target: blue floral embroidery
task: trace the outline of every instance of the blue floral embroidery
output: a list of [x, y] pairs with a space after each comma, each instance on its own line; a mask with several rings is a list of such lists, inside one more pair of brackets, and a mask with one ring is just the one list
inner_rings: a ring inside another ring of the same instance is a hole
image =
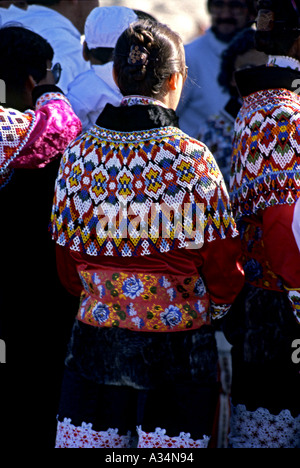
[[88, 293], [90, 289], [88, 284], [83, 275], [79, 274], [81, 282], [84, 288]]
[[87, 297], [83, 299], [81, 303], [80, 310], [80, 315], [81, 319], [84, 319], [85, 317], [86, 309], [86, 305], [89, 300], [89, 297]]
[[169, 288], [168, 290], [167, 288], [167, 293], [168, 293], [170, 297], [170, 301], [172, 301], [176, 298], [177, 294], [176, 289], [174, 288]]
[[132, 277], [125, 280], [123, 284], [122, 289], [125, 295], [126, 296], [132, 299], [134, 299], [139, 296], [144, 291], [144, 287], [142, 281], [136, 277], [132, 276]]
[[206, 312], [206, 307], [202, 304], [200, 300], [195, 303], [195, 310], [200, 314], [202, 314]]
[[99, 296], [101, 300], [106, 293], [105, 287], [102, 285], [101, 284], [101, 280], [97, 274], [95, 272], [92, 276], [92, 280], [93, 284], [95, 284], [98, 290]]
[[134, 317], [133, 316], [132, 321], [135, 325], [136, 326], [140, 329], [144, 327], [145, 325], [145, 323], [143, 319], [138, 317]]
[[100, 303], [98, 303], [96, 307], [94, 309], [92, 313], [96, 321], [100, 323], [104, 323], [109, 317], [109, 309], [107, 305]]
[[179, 308], [175, 306], [171, 305], [160, 314], [161, 319], [164, 324], [172, 328], [173, 327], [179, 324], [182, 320], [182, 315]]
[[160, 286], [164, 287], [165, 288], [169, 288], [171, 285], [170, 281], [166, 278], [164, 277], [166, 276], [164, 276], [160, 278], [159, 281]]
[[137, 315], [137, 311], [134, 308], [134, 307], [133, 303], [130, 303], [130, 304], [126, 306], [126, 310], [128, 315], [131, 316], [135, 316]]
[[199, 278], [195, 284], [194, 291], [194, 292], [197, 296], [202, 297], [206, 294], [206, 288], [202, 279], [203, 278]]

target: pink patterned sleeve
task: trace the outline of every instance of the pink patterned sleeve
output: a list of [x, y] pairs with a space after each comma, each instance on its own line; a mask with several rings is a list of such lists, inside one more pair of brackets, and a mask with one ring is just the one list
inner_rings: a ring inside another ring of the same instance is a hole
[[63, 153], [70, 142], [80, 133], [82, 128], [80, 120], [74, 113], [68, 100], [63, 94], [55, 92], [43, 94], [37, 101], [36, 106], [34, 124], [32, 129], [25, 144], [19, 153], [13, 160], [10, 165], [11, 168], [41, 168], [45, 166], [52, 160]]

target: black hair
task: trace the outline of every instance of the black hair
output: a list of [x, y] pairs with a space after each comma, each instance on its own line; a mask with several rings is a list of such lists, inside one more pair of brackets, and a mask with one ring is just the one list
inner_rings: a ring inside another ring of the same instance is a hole
[[84, 51], [86, 55], [89, 59], [92, 58], [96, 59], [100, 64], [105, 64], [111, 61], [113, 61], [113, 56], [114, 48], [108, 47], [99, 47], [90, 49], [85, 41], [84, 46]]
[[28, 5], [32, 5], [37, 4], [45, 6], [51, 6], [60, 3], [60, 0], [27, 0]]
[[114, 53], [114, 67], [116, 74], [118, 85], [122, 94], [127, 95], [137, 94], [152, 97], [156, 97], [160, 95], [165, 95], [167, 91], [164, 87], [166, 79], [176, 72], [185, 74], [185, 55], [183, 43], [180, 36], [166, 25], [156, 22], [145, 20], [141, 20], [129, 26], [129, 28], [122, 33], [117, 42]]
[[154, 16], [142, 10], [133, 9], [135, 10], [133, 10], [137, 16], [139, 20], [145, 20], [147, 19], [151, 21], [156, 22], [157, 20]]
[[[102, 64], [105, 64], [113, 60], [114, 54], [113, 56], [114, 50], [114, 48], [108, 47], [99, 47], [91, 49], [90, 49], [86, 43], [85, 44], [85, 53], [87, 57], [91, 57], [95, 59]], [[154, 16], [148, 13], [141, 10], [139, 10], [133, 9], [134, 13], [138, 16], [138, 20], [147, 20], [155, 22], [157, 21]]]
[[288, 55], [289, 52], [294, 42], [300, 35], [300, 0], [260, 0], [258, 4], [257, 33], [256, 31], [256, 48], [259, 50], [272, 55]]
[[[255, 16], [257, 12], [257, 0], [246, 0], [245, 2], [250, 14]], [[211, 7], [214, 0], [207, 0], [207, 8], [210, 13], [210, 11]]]
[[242, 55], [251, 50], [255, 49], [255, 30], [251, 28], [246, 28], [237, 34], [231, 41], [228, 46], [224, 51], [221, 56], [221, 61], [220, 72], [218, 77], [218, 81], [225, 91], [233, 92], [231, 83], [232, 77], [235, 70], [235, 62], [238, 56]]
[[0, 79], [5, 81], [7, 88], [19, 90], [24, 88], [27, 79], [30, 74], [37, 83], [45, 77], [47, 72], [47, 60], [52, 61], [54, 53], [50, 44], [42, 37], [38, 34], [21, 26], [13, 25], [9, 25], [0, 28]]

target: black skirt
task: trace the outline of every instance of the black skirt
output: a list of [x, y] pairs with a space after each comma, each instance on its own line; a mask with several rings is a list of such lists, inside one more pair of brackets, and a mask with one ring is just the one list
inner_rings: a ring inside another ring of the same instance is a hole
[[291, 305], [285, 293], [262, 289], [246, 284], [236, 300], [225, 320], [224, 331], [227, 339], [232, 345], [232, 363], [233, 367], [232, 388], [232, 401], [234, 406], [240, 404], [245, 405], [248, 411], [253, 411], [260, 407], [268, 409], [272, 414], [277, 414], [284, 410], [290, 410], [294, 418], [300, 414], [300, 365], [293, 362], [292, 357], [293, 350], [292, 345], [293, 341], [300, 338], [300, 328], [293, 314]]
[[165, 428], [169, 436], [175, 436], [182, 432], [188, 432], [195, 439], [211, 435], [219, 393], [219, 385], [217, 375], [217, 363], [218, 359], [213, 327], [205, 326], [198, 330], [168, 333], [146, 333], [114, 328], [97, 328], [75, 321], [66, 359], [66, 371], [62, 391], [58, 418], [61, 422], [67, 417], [76, 426], [80, 426], [82, 422], [91, 423], [95, 431], [104, 431], [111, 427], [118, 428], [120, 434], [125, 434], [140, 425], [148, 432], [154, 431], [156, 427]]

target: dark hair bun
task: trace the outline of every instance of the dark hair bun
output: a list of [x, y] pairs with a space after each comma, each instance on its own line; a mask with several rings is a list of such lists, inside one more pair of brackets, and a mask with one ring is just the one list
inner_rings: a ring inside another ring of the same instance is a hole
[[145, 79], [147, 72], [147, 67], [151, 61], [156, 60], [151, 54], [153, 55], [153, 46], [154, 40], [152, 34], [148, 31], [144, 30], [143, 32], [142, 30], [134, 33], [132, 40], [133, 44], [131, 45], [129, 55], [127, 60], [129, 67], [128, 71], [134, 80], [139, 81]]
[[156, 22], [145, 20], [141, 20], [130, 26], [119, 38], [116, 45], [114, 55], [114, 67], [116, 74], [118, 85], [123, 95], [141, 94], [145, 96], [154, 97], [166, 92], [164, 88], [166, 79], [175, 72], [184, 72], [185, 68], [185, 57], [183, 44], [180, 36], [166, 25]]

